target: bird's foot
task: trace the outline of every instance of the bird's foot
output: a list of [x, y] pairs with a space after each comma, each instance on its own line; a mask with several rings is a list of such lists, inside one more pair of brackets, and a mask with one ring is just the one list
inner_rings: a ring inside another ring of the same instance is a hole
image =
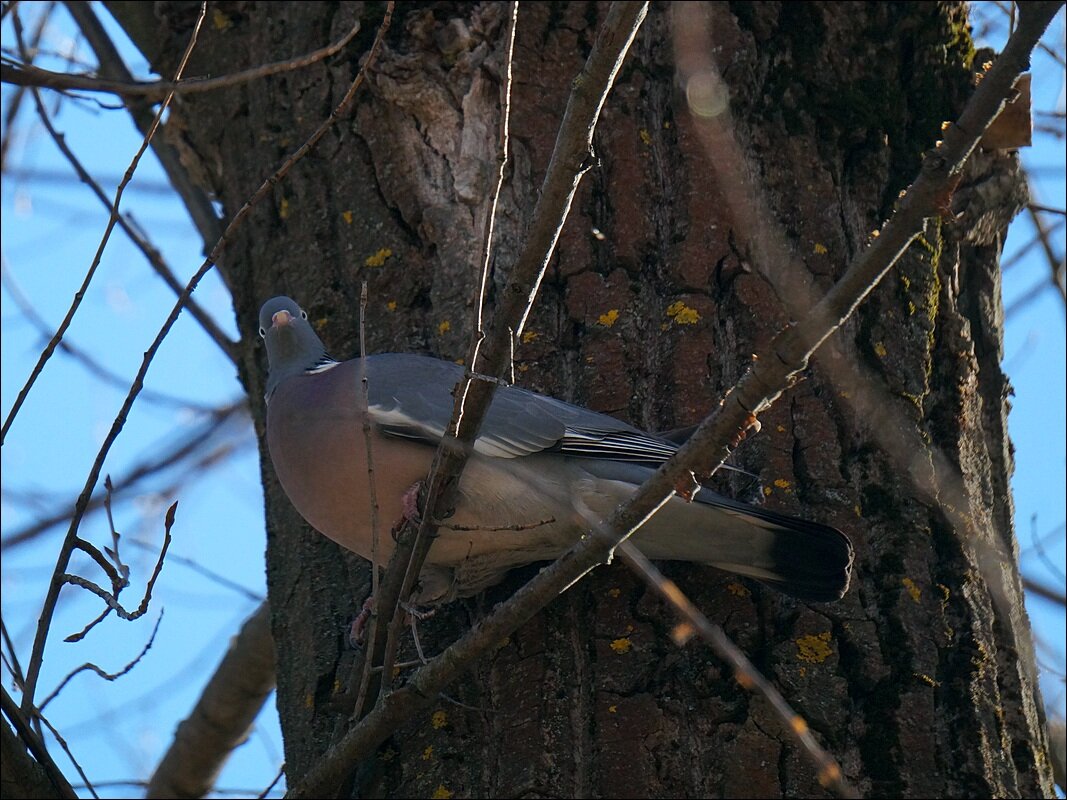
[[391, 533], [395, 542], [400, 531], [406, 523], [411, 522], [417, 525], [422, 521], [418, 506], [418, 497], [424, 482], [420, 480], [412, 484], [401, 496], [401, 518], [393, 525]]
[[365, 643], [368, 623], [375, 607], [375, 598], [372, 594], [365, 601], [359, 613], [351, 624], [349, 632], [349, 642], [354, 648], [361, 649]]

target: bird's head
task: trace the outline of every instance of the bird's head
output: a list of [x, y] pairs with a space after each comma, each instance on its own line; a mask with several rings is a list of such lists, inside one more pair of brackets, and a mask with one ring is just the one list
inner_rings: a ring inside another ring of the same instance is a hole
[[259, 334], [265, 341], [270, 371], [266, 387], [266, 395], [268, 399], [278, 385], [284, 380], [292, 376], [316, 371], [335, 362], [328, 355], [325, 347], [309, 322], [307, 313], [291, 298], [280, 296], [268, 300], [261, 308], [259, 318]]

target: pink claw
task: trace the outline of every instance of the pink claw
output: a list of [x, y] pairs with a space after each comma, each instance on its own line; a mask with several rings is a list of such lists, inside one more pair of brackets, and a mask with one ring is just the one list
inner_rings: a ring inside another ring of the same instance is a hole
[[372, 594], [365, 601], [360, 612], [351, 624], [349, 636], [350, 641], [354, 647], [361, 648], [365, 644], [365, 640], [367, 625], [375, 606], [375, 598]]

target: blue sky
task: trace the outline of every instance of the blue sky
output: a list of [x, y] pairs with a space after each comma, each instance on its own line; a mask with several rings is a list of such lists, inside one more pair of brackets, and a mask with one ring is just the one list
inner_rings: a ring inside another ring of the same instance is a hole
[[[211, 470], [198, 469], [182, 479], [170, 561], [161, 575], [150, 614], [134, 624], [110, 620], [77, 645], [60, 641], [98, 613], [99, 601], [70, 588], [62, 596], [41, 684], [44, 695], [72, 668], [88, 660], [118, 670], [144, 647], [161, 608], [166, 610], [157, 639], [140, 665], [116, 683], [81, 674], [47, 711], [95, 782], [147, 777], [237, 628], [265, 593], [263, 568], [264, 532], [258, 457], [251, 424], [239, 415], [216, 439], [230, 454]], [[0, 410], [5, 416], [44, 343], [15, 302], [20, 292], [50, 327], [61, 321], [106, 226], [107, 214], [86, 188], [69, 179], [70, 170], [25, 102], [2, 186], [3, 291], [0, 295]], [[1067, 469], [1065, 316], [1063, 300], [1051, 285], [1007, 319], [1004, 364], [1015, 391], [1010, 422], [1017, 466], [1013, 484], [1023, 573], [1062, 592]], [[32, 523], [42, 512], [73, 502], [127, 389], [103, 383], [72, 358], [57, 352], [39, 380], [2, 448], [4, 538]], [[145, 459], [156, 458], [206, 420], [202, 411], [242, 397], [233, 366], [186, 313], [160, 350], [145, 387], [181, 399], [177, 404], [138, 402], [104, 469], [117, 480]], [[173, 302], [173, 294], [149, 270], [143, 256], [116, 230], [67, 338], [128, 382]], [[201, 263], [201, 242], [150, 153], [144, 158], [123, 202], [184, 282]], [[124, 112], [64, 100], [54, 123], [109, 195], [141, 141]], [[2, 611], [24, 659], [64, 524], [30, 545], [4, 550], [2, 567]], [[116, 521], [134, 577], [126, 603], [135, 606], [162, 536], [164, 512], [175, 494], [164, 490], [182, 477], [172, 472], [116, 499]], [[270, 782], [282, 761], [281, 741], [271, 700], [252, 738], [230, 761], [217, 785], [257, 792]], [[1047, 703], [1063, 715], [1064, 621], [1063, 608], [1033, 597], [1029, 601]], [[1046, 136], [1022, 157], [1036, 168], [1038, 202], [1063, 209], [1065, 198], [1063, 142]], [[1008, 308], [1049, 277], [1039, 247], [1004, 273], [1004, 303]], [[1040, 52], [1035, 58], [1035, 109], [1063, 108], [1063, 70]], [[215, 274], [208, 275], [195, 296], [231, 336], [237, 336], [228, 294]], [[74, 47], [66, 14], [60, 10], [46, 43], [57, 52]], [[1032, 223], [1020, 216], [1005, 247], [1008, 256], [1033, 238]], [[92, 515], [82, 526], [82, 535], [100, 544], [110, 541], [104, 515]], [[215, 570], [240, 590], [200, 573], [181, 559]], [[1031, 518], [1047, 559], [1062, 572], [1056, 576], [1031, 541]], [[1063, 37], [1063, 11], [1049, 31], [1053, 45]], [[148, 75], [144, 62], [126, 50], [135, 73]], [[86, 558], [74, 562], [75, 573], [95, 574]], [[125, 796], [128, 785], [103, 789], [102, 796]], [[1053, 240], [1063, 254], [1063, 218]], [[4, 21], [3, 46], [12, 45], [10, 23]], [[12, 88], [4, 85], [3, 104], [6, 115]], [[61, 61], [44, 59], [41, 64], [63, 69]], [[46, 95], [50, 111], [56, 111], [55, 97]]]

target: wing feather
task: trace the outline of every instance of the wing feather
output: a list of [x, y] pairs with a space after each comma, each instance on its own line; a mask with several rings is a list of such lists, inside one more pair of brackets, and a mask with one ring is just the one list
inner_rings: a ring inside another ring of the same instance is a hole
[[[576, 458], [613, 460], [644, 464], [658, 464], [668, 459], [678, 448], [673, 443], [646, 433], [614, 418], [516, 387], [501, 387], [496, 392], [475, 445], [476, 452], [492, 457], [513, 458], [549, 451]], [[374, 421], [385, 434], [438, 444], [449, 422], [453, 406], [452, 390], [464, 373], [462, 366], [436, 359], [408, 354], [388, 354], [368, 357], [369, 410]]]

